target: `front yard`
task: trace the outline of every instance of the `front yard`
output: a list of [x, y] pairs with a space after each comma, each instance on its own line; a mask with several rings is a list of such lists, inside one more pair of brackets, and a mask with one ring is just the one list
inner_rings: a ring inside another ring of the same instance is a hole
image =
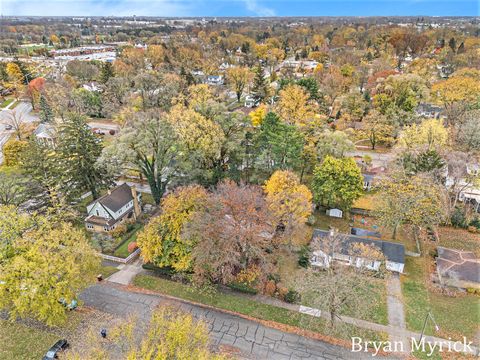
[[478, 334], [480, 321], [480, 296], [451, 291], [456, 296], [450, 296], [434, 291], [428, 286], [427, 277], [430, 264], [426, 262], [430, 260], [421, 257], [417, 258], [407, 257], [405, 269], [406, 273], [402, 278], [402, 288], [405, 304], [406, 319], [408, 329], [416, 331], [421, 331], [427, 311], [430, 310], [439, 326], [440, 332], [434, 332], [434, 327], [431, 321], [427, 322], [426, 334], [447, 338], [460, 339], [465, 336], [471, 340]]

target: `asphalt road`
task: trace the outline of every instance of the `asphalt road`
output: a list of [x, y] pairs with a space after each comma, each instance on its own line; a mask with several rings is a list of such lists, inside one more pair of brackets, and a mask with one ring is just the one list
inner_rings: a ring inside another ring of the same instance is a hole
[[153, 309], [159, 306], [164, 306], [168, 305], [178, 307], [193, 314], [197, 318], [203, 318], [208, 323], [212, 345], [217, 346], [227, 346], [239, 351], [242, 358], [247, 359], [273, 359], [277, 360], [288, 359], [312, 359], [324, 360], [343, 359], [347, 360], [356, 359], [371, 359], [371, 355], [362, 353], [352, 353], [345, 348], [267, 327], [250, 320], [201, 307], [165, 298], [159, 295], [146, 294], [127, 291], [119, 287], [106, 283], [95, 285], [85, 290], [80, 297], [84, 301], [85, 305], [116, 316], [126, 316], [133, 313], [140, 319], [147, 321]]

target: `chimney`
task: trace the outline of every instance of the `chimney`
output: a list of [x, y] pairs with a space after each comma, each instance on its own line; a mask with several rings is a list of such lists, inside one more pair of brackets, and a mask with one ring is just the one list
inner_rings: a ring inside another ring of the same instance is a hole
[[140, 205], [138, 201], [138, 197], [135, 185], [134, 185], [132, 186], [131, 187], [131, 191], [133, 198], [134, 211], [134, 215], [135, 221], [139, 215], [140, 215], [141, 211]]

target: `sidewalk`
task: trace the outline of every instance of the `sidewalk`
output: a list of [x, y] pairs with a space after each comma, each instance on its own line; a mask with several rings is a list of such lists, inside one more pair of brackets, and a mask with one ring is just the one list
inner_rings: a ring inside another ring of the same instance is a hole
[[133, 262], [129, 264], [122, 264], [117, 267], [121, 271], [116, 272], [105, 280], [110, 282], [124, 285], [128, 285], [132, 282], [136, 275], [137, 275], [144, 271], [142, 267], [142, 263], [141, 259], [138, 259]]
[[[340, 320], [348, 324], [354, 325], [358, 327], [388, 334], [391, 340], [403, 341], [405, 352], [410, 351], [410, 345], [413, 337], [418, 342], [420, 338], [421, 334], [394, 325], [384, 325], [346, 316], [340, 315]], [[241, 296], [256, 300], [258, 302], [294, 311], [312, 316], [319, 317], [329, 320], [330, 316], [328, 312], [300, 305], [286, 303], [274, 298], [262, 295], [251, 295], [235, 292], [235, 296]], [[453, 347], [454, 341], [427, 335], [424, 335], [425, 342], [437, 343], [441, 342], [446, 345], [443, 347], [451, 346]], [[467, 351], [467, 354], [477, 356], [480, 354], [480, 349], [476, 346], [470, 346], [472, 351]], [[474, 339], [470, 339], [469, 340], [474, 341]]]
[[[390, 275], [386, 282], [387, 297], [387, 301], [388, 321], [390, 326], [405, 330], [406, 330], [406, 325], [402, 291], [400, 279], [398, 275], [394, 274]], [[392, 342], [401, 341], [405, 345], [404, 349], [406, 353], [411, 353], [411, 348], [409, 338], [401, 337], [390, 334], [390, 339]]]

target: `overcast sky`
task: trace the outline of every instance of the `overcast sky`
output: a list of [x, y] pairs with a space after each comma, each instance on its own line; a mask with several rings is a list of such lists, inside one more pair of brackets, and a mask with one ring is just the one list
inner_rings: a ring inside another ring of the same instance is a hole
[[334, 16], [407, 15], [458, 16], [462, 15], [479, 16], [480, 0], [336, 0], [200, 0], [65, 0], [0, 0], [0, 10], [3, 15], [26, 15], [49, 16], [75, 15], [88, 16], [128, 16], [135, 15], [162, 16], [323, 16]]

